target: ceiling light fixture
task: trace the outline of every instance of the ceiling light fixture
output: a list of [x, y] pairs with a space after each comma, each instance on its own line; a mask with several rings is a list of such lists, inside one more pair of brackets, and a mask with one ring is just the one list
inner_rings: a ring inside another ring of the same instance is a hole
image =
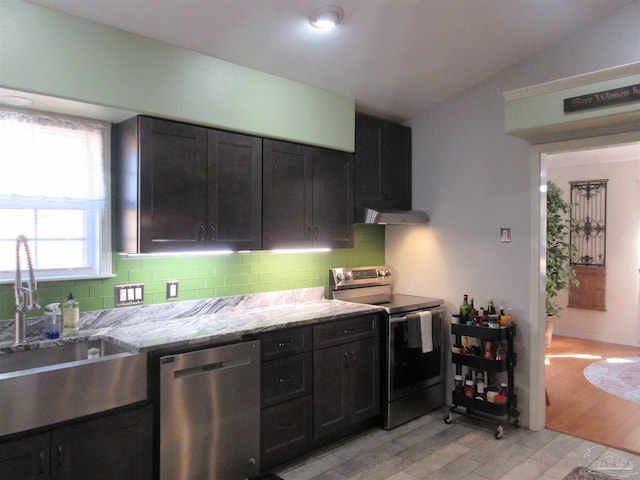
[[309, 23], [315, 28], [322, 30], [330, 30], [336, 26], [344, 17], [344, 10], [338, 6], [332, 5], [319, 8], [314, 11], [309, 18]]

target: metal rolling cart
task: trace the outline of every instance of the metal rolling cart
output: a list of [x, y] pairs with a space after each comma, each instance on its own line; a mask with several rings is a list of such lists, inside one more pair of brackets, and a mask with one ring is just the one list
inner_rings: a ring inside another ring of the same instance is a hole
[[[466, 337], [479, 339], [481, 344], [480, 355], [452, 352], [452, 361], [455, 366], [455, 375], [462, 375], [464, 366], [468, 372], [484, 372], [487, 385], [496, 380], [501, 372], [506, 372], [507, 400], [503, 403], [493, 403], [468, 396], [458, 388], [452, 391], [452, 407], [443, 422], [450, 424], [453, 420], [453, 413], [475, 417], [497, 424], [493, 435], [497, 440], [503, 437], [503, 424], [511, 422], [515, 427], [520, 427], [520, 414], [517, 408], [517, 397], [515, 393], [514, 372], [516, 357], [514, 350], [515, 325], [498, 328], [452, 324], [451, 332], [455, 337], [455, 345], [462, 345], [462, 337]], [[506, 351], [494, 358], [484, 358], [485, 346], [490, 341], [493, 348], [506, 344]]]

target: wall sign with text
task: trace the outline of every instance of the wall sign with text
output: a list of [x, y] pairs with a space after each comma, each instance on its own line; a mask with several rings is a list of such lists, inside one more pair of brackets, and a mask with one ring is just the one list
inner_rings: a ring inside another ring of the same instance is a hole
[[564, 112], [567, 113], [614, 105], [636, 101], [640, 101], [640, 84], [623, 87], [564, 99]]

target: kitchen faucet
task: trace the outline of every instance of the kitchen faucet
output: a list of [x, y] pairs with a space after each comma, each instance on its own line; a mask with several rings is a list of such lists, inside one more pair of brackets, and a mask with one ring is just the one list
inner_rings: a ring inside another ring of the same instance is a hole
[[[37, 302], [37, 288], [33, 266], [30, 252], [26, 237], [20, 234], [16, 240], [16, 273], [14, 289], [16, 306], [15, 321], [15, 334], [14, 345], [21, 345], [26, 343], [26, 312], [40, 308]], [[24, 248], [26, 255], [29, 273], [29, 280], [27, 285], [23, 285], [21, 277], [20, 254], [20, 246]]]

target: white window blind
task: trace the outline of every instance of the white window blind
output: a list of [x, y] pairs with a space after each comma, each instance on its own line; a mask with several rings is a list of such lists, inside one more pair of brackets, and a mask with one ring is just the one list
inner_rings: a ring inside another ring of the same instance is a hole
[[44, 113], [0, 110], [0, 282], [14, 281], [16, 265], [16, 237], [21, 234], [27, 236], [38, 280], [49, 279], [93, 278], [111, 275], [109, 140], [109, 125], [99, 122]]

